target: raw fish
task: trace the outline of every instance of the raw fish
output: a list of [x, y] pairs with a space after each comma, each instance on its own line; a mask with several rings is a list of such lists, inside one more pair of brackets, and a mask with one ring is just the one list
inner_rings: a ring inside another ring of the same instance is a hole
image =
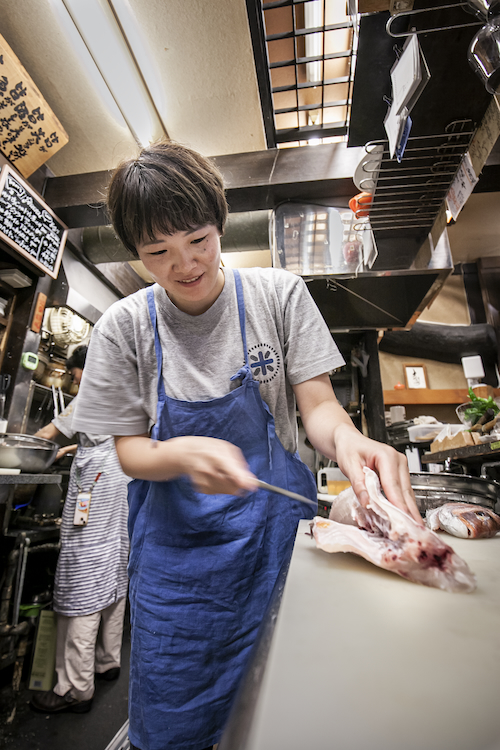
[[353, 552], [380, 567], [393, 572], [411, 581], [453, 592], [470, 592], [475, 589], [476, 579], [466, 563], [436, 534], [424, 526], [418, 525], [411, 517], [394, 506], [382, 495], [378, 475], [365, 466], [365, 481], [370, 500], [366, 508], [360, 504], [352, 488], [347, 489], [340, 493], [332, 505], [329, 519], [315, 517], [311, 523], [311, 531], [318, 547], [327, 552]]
[[426, 512], [426, 524], [432, 531], [443, 530], [454, 536], [464, 538], [487, 538], [495, 536], [500, 530], [500, 516], [489, 509], [475, 504], [450, 502]]

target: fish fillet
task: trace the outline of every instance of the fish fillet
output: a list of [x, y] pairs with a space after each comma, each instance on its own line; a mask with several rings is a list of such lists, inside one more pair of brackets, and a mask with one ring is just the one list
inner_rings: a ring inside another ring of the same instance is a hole
[[318, 547], [327, 552], [353, 552], [380, 567], [393, 572], [411, 581], [453, 592], [470, 592], [475, 589], [476, 580], [465, 561], [461, 558], [436, 534], [424, 526], [420, 526], [408, 515], [391, 504], [382, 494], [378, 475], [365, 466], [365, 481], [370, 500], [366, 508], [360, 504], [352, 488], [347, 489], [340, 493], [332, 505], [329, 519], [315, 517], [311, 523], [311, 531]]
[[432, 531], [443, 530], [454, 536], [464, 538], [487, 538], [495, 536], [500, 530], [500, 516], [487, 508], [469, 503], [446, 503], [438, 508], [426, 511], [426, 524]]

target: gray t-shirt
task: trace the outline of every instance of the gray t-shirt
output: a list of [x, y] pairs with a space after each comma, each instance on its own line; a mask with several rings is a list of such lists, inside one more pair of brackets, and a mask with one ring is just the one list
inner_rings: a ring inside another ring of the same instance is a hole
[[[297, 448], [296, 406], [292, 386], [342, 366], [344, 361], [326, 325], [303, 280], [290, 272], [271, 268], [240, 269], [245, 301], [248, 356], [254, 377], [260, 384], [260, 393], [275, 418], [277, 434], [286, 449], [294, 453]], [[157, 392], [157, 370], [154, 347], [154, 338], [144, 289], [113, 304], [95, 326], [91, 339], [73, 422], [80, 431], [96, 431], [119, 435], [134, 435], [148, 433], [156, 420]], [[223, 396], [240, 383], [229, 380], [245, 363], [233, 272], [225, 268], [225, 285], [219, 297], [205, 313], [195, 316], [184, 313], [173, 304], [162, 287], [154, 284], [159, 333], [163, 354], [163, 375], [167, 396], [188, 401], [204, 401]]]
[[76, 405], [78, 401], [78, 396], [75, 396], [65, 409], [56, 417], [51, 421], [54, 425], [66, 438], [71, 439], [75, 438], [78, 444], [84, 447], [92, 447], [106, 442], [112, 435], [100, 435], [78, 432], [73, 425], [73, 419]]

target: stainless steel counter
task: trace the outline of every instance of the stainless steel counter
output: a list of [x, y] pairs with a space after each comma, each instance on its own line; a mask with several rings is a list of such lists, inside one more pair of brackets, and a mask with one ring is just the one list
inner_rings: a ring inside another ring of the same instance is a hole
[[[461, 540], [447, 535], [447, 542], [465, 559], [478, 578], [478, 588], [473, 594], [454, 594], [414, 584], [350, 554], [329, 554], [317, 549], [313, 540], [307, 535], [308, 521], [301, 521], [278, 613], [274, 605], [275, 626], [270, 648], [254, 658], [218, 750], [426, 750], [500, 750], [500, 536], [486, 540]], [[254, 679], [260, 668], [263, 674], [262, 681]], [[253, 699], [247, 686], [253, 682]]]
[[27, 473], [21, 473], [17, 474], [0, 474], [0, 485], [40, 484], [57, 484], [61, 482], [62, 476], [59, 474], [35, 473], [37, 474]]

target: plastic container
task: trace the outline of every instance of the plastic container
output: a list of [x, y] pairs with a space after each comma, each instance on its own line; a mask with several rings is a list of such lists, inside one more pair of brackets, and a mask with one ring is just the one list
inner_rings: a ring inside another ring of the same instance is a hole
[[337, 495], [342, 491], [351, 486], [347, 477], [337, 468], [325, 468], [317, 472], [317, 481], [318, 491], [321, 493], [331, 495]]
[[[410, 442], [414, 442], [416, 443], [423, 442], [427, 440], [434, 440], [444, 427], [444, 423], [432, 423], [430, 424], [422, 424], [412, 425], [408, 427], [408, 435]], [[458, 424], [457, 427], [461, 427]]]

